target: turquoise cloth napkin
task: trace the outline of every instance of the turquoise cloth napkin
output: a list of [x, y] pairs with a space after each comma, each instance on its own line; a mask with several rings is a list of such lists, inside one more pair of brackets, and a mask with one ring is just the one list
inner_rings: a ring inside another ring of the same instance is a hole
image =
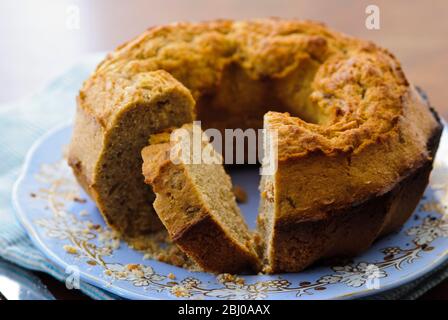
[[[66, 275], [64, 271], [53, 264], [32, 244], [26, 233], [16, 220], [11, 202], [11, 192], [13, 184], [18, 175], [27, 151], [36, 139], [53, 127], [72, 118], [75, 110], [75, 98], [82, 83], [94, 69], [104, 54], [96, 54], [87, 57], [52, 82], [41, 92], [33, 96], [0, 108], [0, 240], [0, 256], [5, 259], [27, 269], [48, 273], [60, 281], [65, 281]], [[370, 298], [379, 299], [415, 299], [448, 277], [448, 268], [445, 264], [437, 270], [409, 284]], [[81, 290], [87, 295], [95, 299], [117, 299], [118, 297], [86, 283], [81, 283]]]
[[[37, 138], [56, 125], [73, 117], [75, 108], [75, 98], [83, 80], [87, 78], [103, 55], [96, 54], [88, 57], [49, 84], [44, 90], [32, 97], [26, 98], [18, 102], [0, 107], [0, 226], [0, 257], [28, 269], [47, 273], [61, 281], [65, 281], [66, 275], [64, 271], [53, 264], [32, 244], [25, 231], [19, 224], [14, 215], [11, 199], [11, 192], [14, 182], [17, 178], [27, 151]], [[90, 297], [97, 299], [116, 299], [116, 296], [86, 283], [81, 283], [80, 290]]]

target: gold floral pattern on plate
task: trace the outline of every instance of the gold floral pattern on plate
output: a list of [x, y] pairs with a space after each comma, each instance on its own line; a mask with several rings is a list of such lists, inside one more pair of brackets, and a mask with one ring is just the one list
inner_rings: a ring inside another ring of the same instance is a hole
[[100, 267], [105, 277], [112, 287], [115, 281], [126, 281], [134, 286], [158, 292], [166, 291], [175, 297], [183, 298], [258, 299], [275, 298], [276, 294], [289, 292], [298, 297], [315, 294], [332, 286], [341, 285], [357, 288], [364, 286], [370, 289], [375, 287], [380, 279], [388, 277], [391, 270], [401, 270], [405, 264], [413, 264], [421, 255], [434, 249], [433, 242], [438, 239], [448, 237], [448, 220], [446, 215], [448, 190], [446, 182], [448, 178], [448, 170], [444, 166], [436, 165], [431, 186], [433, 195], [426, 195], [413, 217], [419, 223], [403, 231], [406, 235], [411, 237], [407, 247], [397, 246], [381, 248], [382, 260], [373, 262], [361, 261], [357, 262], [351, 261], [331, 267], [328, 273], [313, 281], [290, 282], [279, 275], [274, 280], [272, 276], [267, 280], [259, 280], [252, 283], [234, 280], [230, 277], [222, 277], [218, 287], [212, 287], [198, 278], [190, 276], [176, 280], [179, 276], [159, 273], [151, 266], [138, 263], [134, 264], [114, 262], [113, 254], [119, 247], [119, 241], [112, 231], [102, 226], [95, 226], [83, 212], [70, 212], [70, 205], [74, 202], [82, 203], [87, 201], [81, 197], [79, 188], [63, 159], [52, 164], [43, 164], [35, 179], [45, 186], [33, 193], [32, 198], [43, 200], [50, 212], [49, 216], [33, 221], [37, 226], [44, 229], [47, 237], [60, 240], [66, 251], [77, 258], [80, 264]]

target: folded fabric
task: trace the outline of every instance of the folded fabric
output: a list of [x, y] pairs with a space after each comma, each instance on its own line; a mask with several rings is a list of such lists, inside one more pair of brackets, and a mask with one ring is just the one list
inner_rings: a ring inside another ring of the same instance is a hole
[[[11, 201], [11, 192], [14, 182], [17, 178], [27, 151], [37, 138], [54, 126], [74, 115], [75, 105], [75, 98], [83, 80], [89, 75], [104, 54], [96, 54], [88, 57], [49, 84], [44, 90], [32, 97], [4, 106], [0, 106], [0, 156], [2, 160], [0, 164], [0, 256], [5, 259], [28, 269], [47, 273], [61, 281], [65, 281], [67, 275], [64, 271], [53, 264], [32, 244], [26, 233], [16, 220]], [[116, 299], [116, 296], [86, 283], [81, 283], [80, 290], [89, 296], [96, 299]]]
[[[61, 281], [65, 281], [66, 276], [65, 272], [50, 261], [34, 246], [24, 230], [16, 220], [11, 202], [11, 192], [13, 184], [18, 175], [27, 152], [35, 140], [51, 128], [73, 117], [75, 109], [75, 98], [83, 80], [87, 78], [104, 54], [94, 54], [85, 58], [61, 76], [56, 79], [41, 92], [32, 97], [4, 106], [0, 106], [0, 156], [1, 160], [0, 165], [0, 257], [28, 269], [47, 273]], [[448, 277], [447, 263], [431, 273], [409, 284], [372, 297], [374, 299], [415, 299]], [[80, 290], [94, 299], [119, 299], [117, 296], [82, 281]]]

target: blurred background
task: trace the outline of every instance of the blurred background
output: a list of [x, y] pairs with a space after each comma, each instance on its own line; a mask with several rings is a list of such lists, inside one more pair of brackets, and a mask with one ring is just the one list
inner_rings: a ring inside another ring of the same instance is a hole
[[[318, 20], [340, 31], [356, 36], [372, 40], [392, 51], [400, 60], [409, 79], [426, 90], [435, 106], [448, 118], [448, 91], [445, 87], [448, 81], [448, 0], [407, 0], [381, 1], [345, 0], [333, 1], [311, 0], [247, 0], [243, 1], [229, 0], [132, 0], [128, 1], [116, 0], [1, 0], [0, 5], [0, 87], [0, 105], [32, 94], [41, 88], [52, 78], [61, 73], [86, 54], [99, 51], [108, 51], [152, 26], [177, 21], [197, 21], [218, 18], [230, 18], [237, 19], [274, 16]], [[368, 30], [365, 25], [367, 5], [376, 4], [380, 10], [380, 30]]]
[[[10, 205], [10, 190], [21, 165], [23, 157], [33, 140], [43, 132], [47, 124], [59, 123], [61, 116], [47, 112], [45, 106], [58, 105], [63, 101], [71, 101], [75, 106], [75, 92], [61, 90], [66, 88], [61, 86], [57, 97], [25, 99], [40, 91], [55, 77], [63, 73], [87, 55], [109, 51], [152, 26], [178, 21], [197, 21], [224, 18], [240, 19], [272, 16], [322, 21], [334, 29], [359, 37], [372, 40], [394, 53], [401, 62], [409, 80], [424, 89], [439, 112], [448, 119], [448, 61], [448, 0], [238, 0], [4, 0], [0, 0], [0, 129], [0, 158], [0, 215], [1, 225], [12, 226], [7, 221], [14, 221]], [[77, 290], [67, 290], [63, 284], [46, 274], [35, 272], [57, 298], [86, 298]], [[7, 265], [0, 259], [0, 276], [7, 276], [0, 285], [0, 301], [2, 293], [17, 292], [16, 287], [5, 280], [16, 280], [11, 274], [14, 266], [1, 267]], [[370, 4], [379, 7], [379, 29], [370, 30], [366, 25], [366, 9]], [[424, 295], [422, 299], [447, 299], [448, 281], [444, 282]], [[22, 278], [36, 282], [32, 275], [28, 274]], [[33, 105], [41, 106], [32, 112], [27, 112]], [[45, 297], [49, 294], [44, 290]]]

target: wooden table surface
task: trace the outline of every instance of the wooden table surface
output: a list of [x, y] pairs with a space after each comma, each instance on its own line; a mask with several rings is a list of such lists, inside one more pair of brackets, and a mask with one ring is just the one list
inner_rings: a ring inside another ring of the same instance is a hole
[[[444, 0], [388, 0], [346, 0], [334, 1], [312, 0], [295, 1], [279, 0], [247, 0], [243, 1], [231, 0], [189, 0], [162, 0], [158, 1], [136, 0], [132, 1], [110, 0], [40, 0], [0, 1], [0, 100], [0, 104], [27, 96], [38, 90], [48, 81], [78, 60], [81, 55], [97, 51], [110, 50], [151, 26], [176, 21], [194, 21], [227, 18], [237, 19], [272, 16], [318, 20], [337, 30], [356, 36], [372, 40], [393, 52], [402, 63], [404, 70], [410, 81], [422, 87], [428, 94], [432, 103], [443, 116], [448, 118], [448, 91], [445, 87], [448, 82], [448, 1]], [[380, 30], [368, 30], [365, 25], [366, 14], [364, 9], [371, 4], [377, 5], [380, 10]], [[448, 280], [430, 292], [423, 298], [448, 298]], [[57, 296], [64, 297], [63, 285], [42, 274], [43, 279]], [[80, 298], [79, 293], [65, 293], [66, 298]]]

